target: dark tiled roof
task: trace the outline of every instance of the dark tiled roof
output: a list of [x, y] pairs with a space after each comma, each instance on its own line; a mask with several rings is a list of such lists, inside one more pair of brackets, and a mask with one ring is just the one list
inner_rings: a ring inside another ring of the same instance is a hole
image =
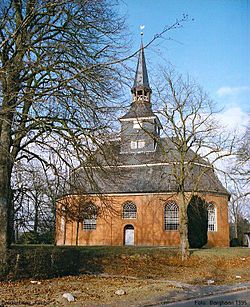
[[[171, 167], [167, 165], [156, 165], [150, 166], [137, 167], [121, 168], [116, 170], [112, 169], [93, 170], [93, 180], [99, 183], [94, 188], [90, 183], [84, 181], [84, 173], [79, 169], [77, 173], [78, 180], [82, 181], [86, 193], [92, 194], [101, 193], [108, 194], [119, 193], [158, 193], [175, 192], [177, 191], [177, 187]], [[222, 185], [212, 170], [208, 170], [202, 177], [196, 190], [200, 192], [207, 192], [219, 194], [230, 195]], [[198, 170], [195, 168], [186, 181], [185, 191], [192, 191], [194, 179]]]
[[140, 102], [135, 102], [134, 104], [133, 102], [129, 110], [125, 115], [120, 118], [123, 119], [134, 118], [147, 117], [156, 117], [151, 108], [151, 104], [144, 102], [138, 103]]
[[[176, 170], [174, 172], [174, 165], [168, 162], [175, 161], [174, 157], [178, 152], [174, 150], [172, 139], [162, 139], [161, 144], [157, 148], [155, 152], [139, 153], [134, 154], [130, 153], [124, 154], [120, 154], [120, 141], [113, 141], [106, 145], [106, 158], [103, 160], [103, 155], [99, 152], [94, 155], [95, 160], [94, 165], [100, 165], [101, 167], [90, 168], [92, 162], [76, 170], [73, 174], [75, 174], [78, 182], [84, 187], [84, 191], [91, 194], [100, 193], [108, 194], [113, 193], [148, 193], [171, 192], [177, 192], [177, 187], [174, 174], [178, 173], [178, 168], [175, 164]], [[194, 183], [197, 177], [202, 171], [206, 170], [199, 181], [196, 190], [200, 192], [207, 192], [219, 194], [229, 195], [228, 191], [225, 189], [209, 164], [200, 158], [196, 156], [194, 152], [190, 151], [185, 160], [190, 161], [195, 158], [196, 164], [189, 168], [188, 174], [185, 183], [185, 191], [191, 191], [194, 187]], [[93, 180], [86, 180], [86, 174]]]
[[[178, 151], [172, 139], [170, 138], [161, 138], [157, 146], [155, 151], [150, 152], [132, 153], [120, 153], [121, 143], [120, 139], [113, 141], [107, 142], [102, 149], [102, 151], [98, 150], [94, 155], [96, 162], [100, 165], [128, 165], [147, 164], [164, 163], [175, 162], [178, 158]], [[186, 161], [190, 161], [194, 160], [205, 165], [209, 166], [209, 163], [200, 157], [190, 150], [186, 156]], [[106, 156], [102, 155], [105, 151]]]

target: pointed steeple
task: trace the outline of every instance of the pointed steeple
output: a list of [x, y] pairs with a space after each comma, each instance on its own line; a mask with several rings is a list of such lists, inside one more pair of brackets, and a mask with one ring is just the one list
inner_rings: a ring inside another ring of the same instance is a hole
[[144, 88], [150, 91], [151, 91], [149, 84], [148, 76], [145, 58], [144, 51], [143, 41], [141, 41], [140, 51], [139, 54], [135, 77], [133, 86], [131, 90], [133, 94], [138, 88], [143, 89], [145, 89]]
[[151, 89], [149, 85], [148, 75], [146, 65], [143, 42], [142, 41], [137, 65], [135, 78], [133, 87], [131, 88], [132, 96], [132, 102], [127, 113], [120, 118], [121, 126], [121, 142], [120, 153], [130, 153], [134, 154], [152, 152], [156, 150], [157, 142], [156, 140], [159, 139], [160, 135], [161, 124], [157, 116], [152, 110], [151, 97]]
[[145, 103], [150, 105], [150, 98], [151, 92], [152, 92], [150, 87], [149, 82], [146, 64], [144, 50], [143, 40], [141, 38], [141, 43], [138, 60], [135, 77], [133, 86], [131, 90], [133, 97], [132, 102], [135, 103]]

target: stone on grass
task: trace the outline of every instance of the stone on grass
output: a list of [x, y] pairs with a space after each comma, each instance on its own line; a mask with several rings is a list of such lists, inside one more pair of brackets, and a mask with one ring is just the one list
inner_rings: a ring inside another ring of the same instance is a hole
[[126, 293], [123, 289], [119, 289], [115, 291], [115, 294], [119, 296], [127, 294]]
[[35, 284], [36, 284], [40, 285], [41, 283], [41, 281], [31, 280], [30, 283]]
[[73, 302], [75, 300], [74, 296], [70, 293], [64, 293], [63, 296], [63, 298], [67, 299], [69, 302]]
[[207, 284], [209, 285], [214, 283], [216, 281], [212, 280], [207, 280]]

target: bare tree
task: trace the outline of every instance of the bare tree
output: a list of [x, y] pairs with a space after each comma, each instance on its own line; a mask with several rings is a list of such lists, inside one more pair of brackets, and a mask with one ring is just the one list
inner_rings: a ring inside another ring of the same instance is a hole
[[63, 228], [64, 232], [63, 236], [64, 236], [63, 240], [65, 245], [66, 239], [66, 235], [67, 223], [76, 223], [75, 238], [75, 244], [78, 245], [80, 224], [84, 225], [85, 220], [96, 220], [96, 219], [100, 212], [100, 208], [93, 204], [87, 195], [78, 195], [73, 197], [64, 197], [59, 203], [57, 210], [58, 216], [60, 216], [64, 223]]
[[49, 149], [65, 160], [60, 151], [64, 148], [64, 154], [69, 149], [78, 148], [77, 155], [82, 157], [90, 151], [86, 150], [91, 139], [92, 144], [110, 127], [107, 115], [107, 110], [111, 113], [112, 98], [117, 97], [121, 77], [119, 69], [115, 64], [126, 51], [126, 46], [124, 34], [124, 20], [118, 16], [113, 1], [106, 0], [98, 1], [73, 1], [7, 0], [0, 3], [0, 59], [1, 63], [0, 78], [1, 83], [0, 105], [1, 109], [0, 118], [0, 243], [1, 260], [5, 261], [6, 249], [10, 242], [13, 214], [11, 184], [11, 176], [15, 162], [25, 158], [29, 160], [36, 159], [48, 166], [47, 153]]
[[233, 237], [238, 239], [238, 234], [241, 222], [245, 218], [250, 220], [250, 208], [249, 203], [250, 191], [249, 186], [250, 182], [249, 171], [249, 158], [250, 154], [249, 131], [249, 122], [245, 129], [245, 133], [238, 133], [236, 143], [234, 154], [228, 162], [226, 167], [225, 176], [225, 180], [227, 187], [231, 194], [230, 202], [229, 206], [230, 210], [230, 219], [233, 226], [234, 233]]
[[[57, 168], [46, 159], [51, 152], [68, 165], [91, 154], [90, 147], [94, 145], [98, 147], [102, 140], [110, 131], [110, 125], [112, 121], [112, 115], [116, 110], [116, 105], [112, 104], [121, 92], [121, 81], [127, 76], [121, 73], [121, 65], [125, 59], [124, 55], [127, 51], [127, 36], [124, 30], [124, 19], [119, 17], [116, 8], [116, 2], [111, 0], [102, 0], [98, 1], [88, 0], [81, 1], [55, 0], [3, 0], [0, 5], [0, 60], [1, 64], [0, 79], [0, 185], [0, 258], [5, 263], [7, 248], [10, 244], [13, 225], [13, 214], [11, 182], [13, 169], [16, 162], [25, 159], [29, 162], [34, 159], [38, 160], [45, 166]], [[183, 18], [166, 27], [149, 42], [149, 44], [169, 30], [180, 27], [181, 22], [187, 18], [184, 14]]]
[[[214, 172], [218, 167], [218, 161], [226, 157], [231, 155], [233, 140], [225, 133], [223, 133], [223, 129], [215, 119], [216, 112], [211, 101], [205, 92], [189, 77], [185, 78], [172, 70], [163, 69], [162, 74], [163, 78], [163, 82], [157, 85], [157, 104], [162, 107], [159, 113], [162, 118], [164, 133], [168, 139], [167, 146], [159, 142], [165, 154], [166, 159], [172, 166], [172, 179], [175, 183], [177, 196], [179, 201], [180, 217], [180, 223], [179, 228], [182, 259], [187, 259], [189, 252], [187, 207], [192, 196], [196, 194], [201, 195], [208, 190], [216, 187], [209, 186], [210, 178], [217, 178]], [[226, 189], [223, 193], [227, 194]], [[219, 181], [216, 182], [220, 185]]]
[[241, 186], [241, 196], [245, 197], [250, 195], [250, 163], [250, 123], [249, 121], [243, 136], [239, 141], [239, 144], [236, 153], [236, 162], [233, 168], [231, 173], [233, 177], [237, 179], [238, 182]]
[[[28, 233], [34, 234], [34, 238], [39, 238], [43, 232], [43, 234], [51, 234], [51, 239], [54, 232], [55, 216], [56, 211], [55, 206], [56, 200], [63, 192], [66, 193], [67, 178], [63, 180], [63, 176], [58, 176], [58, 174], [53, 174], [53, 169], [44, 169], [38, 164], [20, 162], [15, 164], [14, 172], [12, 178], [13, 201], [14, 213], [13, 241], [18, 241], [19, 231], [23, 234]], [[59, 171], [58, 165], [57, 170]]]

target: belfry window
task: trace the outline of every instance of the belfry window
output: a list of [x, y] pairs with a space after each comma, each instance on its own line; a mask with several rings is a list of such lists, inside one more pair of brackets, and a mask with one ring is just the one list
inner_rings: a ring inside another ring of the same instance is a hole
[[137, 141], [131, 141], [131, 149], [140, 149], [145, 147], [145, 141], [143, 140], [139, 140]]
[[136, 219], [137, 215], [137, 209], [136, 205], [132, 202], [126, 202], [123, 206], [123, 210], [122, 217], [125, 219]]
[[133, 123], [133, 128], [136, 129], [141, 129], [142, 127], [142, 122], [139, 120], [134, 120]]
[[217, 231], [217, 224], [216, 209], [214, 205], [214, 204], [209, 203], [211, 204], [209, 204], [207, 209], [208, 211], [208, 231], [212, 232]]
[[145, 146], [145, 142], [146, 141], [140, 140], [136, 143], [138, 144], [138, 148], [144, 148]]
[[137, 149], [137, 141], [131, 141], [131, 149]]
[[164, 222], [165, 230], [178, 230], [179, 222], [179, 209], [178, 205], [174, 202], [170, 202], [166, 204], [164, 210]]

